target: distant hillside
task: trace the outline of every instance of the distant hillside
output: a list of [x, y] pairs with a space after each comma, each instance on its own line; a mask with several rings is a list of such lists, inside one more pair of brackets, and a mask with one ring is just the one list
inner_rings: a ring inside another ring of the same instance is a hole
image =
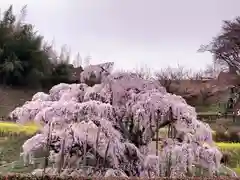
[[220, 100], [226, 101], [228, 97], [227, 97], [230, 85], [225, 85], [227, 84], [220, 83], [216, 80], [184, 80], [172, 85], [172, 89], [173, 88], [175, 92], [172, 92], [184, 97], [190, 104], [196, 105], [199, 103], [203, 103], [200, 101], [204, 100], [206, 104], [207, 103], [210, 104], [218, 102]]
[[25, 102], [31, 99], [33, 95], [38, 91], [36, 90], [31, 90], [20, 88], [16, 88], [6, 87], [0, 86], [0, 117], [6, 117], [10, 111], [11, 111], [16, 107], [21, 105]]
[[196, 107], [198, 111], [218, 111], [219, 107], [216, 106], [218, 106], [225, 103], [229, 100], [231, 87], [240, 85], [240, 80], [239, 76], [230, 74], [225, 72], [221, 72], [218, 77], [217, 79], [213, 79], [193, 80], [184, 80], [172, 81], [170, 88], [171, 92], [175, 94], [181, 95], [182, 97], [186, 99], [189, 104]]

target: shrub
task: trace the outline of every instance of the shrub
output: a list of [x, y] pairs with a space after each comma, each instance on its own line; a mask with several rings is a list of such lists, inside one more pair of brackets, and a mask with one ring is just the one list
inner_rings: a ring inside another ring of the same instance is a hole
[[231, 154], [227, 152], [223, 152], [223, 156], [221, 160], [221, 163], [225, 165], [228, 165], [230, 162]]
[[213, 135], [214, 140], [217, 142], [228, 142], [230, 138], [229, 134], [225, 132], [219, 131], [221, 132], [216, 132], [214, 137]]
[[218, 131], [214, 134], [213, 135], [214, 140], [217, 142], [232, 142], [239, 143], [240, 141], [239, 131], [237, 130], [229, 130], [225, 132], [222, 131]]
[[240, 142], [240, 140], [239, 131], [232, 131], [228, 133], [230, 134], [229, 135], [230, 139], [228, 139], [232, 142], [235, 142], [236, 143]]

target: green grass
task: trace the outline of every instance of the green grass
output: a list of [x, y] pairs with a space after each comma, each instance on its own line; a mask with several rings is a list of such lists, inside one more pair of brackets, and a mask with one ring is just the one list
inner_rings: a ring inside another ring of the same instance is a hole
[[20, 157], [20, 153], [22, 150], [22, 146], [24, 142], [35, 134], [39, 129], [39, 127], [33, 123], [30, 123], [23, 125], [15, 123], [7, 122], [0, 122], [0, 132], [2, 136], [3, 137], [0, 137], [0, 168], [0, 172], [4, 174], [5, 173], [13, 172], [16, 173], [26, 172], [30, 172], [35, 168], [31, 166], [25, 167], [23, 165], [23, 163]]
[[0, 143], [0, 152], [1, 152], [0, 156], [0, 160], [5, 162], [10, 163], [14, 161], [19, 160], [20, 157], [21, 147], [26, 140], [29, 139], [29, 136], [20, 135], [13, 138], [1, 138]]
[[[37, 132], [39, 128], [35, 125], [36, 124], [31, 123], [24, 125], [8, 122], [0, 122], [0, 128], [1, 136], [2, 134], [4, 136], [0, 138], [0, 153], [1, 151], [0, 157], [0, 161], [4, 161], [9, 163], [15, 161], [19, 159], [19, 156], [21, 151], [21, 147], [24, 142]], [[8, 134], [8, 136], [6, 136], [3, 134]], [[14, 134], [14, 136], [10, 136], [13, 134]]]
[[224, 150], [230, 150], [234, 149], [239, 150], [240, 153], [240, 143], [231, 143], [219, 142], [215, 144], [221, 149]]
[[0, 122], [0, 132], [14, 133], [18, 133], [17, 134], [23, 133], [27, 135], [31, 135], [37, 132], [39, 128], [39, 127], [32, 123], [31, 123], [24, 125], [19, 124], [15, 123], [7, 122]]
[[22, 158], [20, 158], [20, 152], [22, 152], [22, 148], [21, 148], [24, 142], [32, 136], [21, 134], [21, 135], [14, 137], [4, 137], [0, 138], [0, 153], [1, 151], [0, 157], [0, 161], [1, 163], [0, 168], [0, 172], [1, 174], [14, 173], [26, 173], [30, 172], [36, 168], [42, 168], [44, 163], [43, 157], [42, 159], [41, 157], [39, 161], [38, 159], [37, 165], [33, 167], [34, 166], [30, 165], [26, 167], [24, 165]]

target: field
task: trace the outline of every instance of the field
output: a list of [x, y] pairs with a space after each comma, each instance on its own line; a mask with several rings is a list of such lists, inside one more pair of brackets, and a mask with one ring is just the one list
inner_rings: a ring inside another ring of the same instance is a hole
[[[15, 124], [17, 123], [4, 122], [0, 122], [0, 135], [1, 133], [0, 142], [0, 172], [4, 174], [8, 172], [12, 172], [16, 173], [21, 172], [19, 173], [24, 172], [24, 173], [29, 172], [35, 168], [33, 167], [24, 167], [23, 164], [22, 160], [20, 158], [21, 147], [25, 140], [26, 140], [38, 131], [38, 127], [35, 124], [31, 123], [25, 125]], [[236, 172], [240, 175], [240, 143], [233, 143], [217, 142], [216, 145], [220, 148], [222, 152], [228, 154], [230, 158], [228, 163], [227, 161], [227, 166], [234, 170]], [[161, 129], [159, 133], [160, 137], [165, 137], [167, 134], [167, 129]]]
[[10, 122], [0, 122], [0, 132], [4, 134], [6, 133], [13, 134], [20, 134], [22, 133], [27, 135], [31, 135], [35, 133], [36, 133], [39, 128], [33, 123], [29, 123], [25, 125], [18, 124]]
[[1, 152], [0, 157], [1, 164], [6, 163], [10, 163], [19, 159], [20, 149], [21, 151], [21, 146], [24, 142], [25, 141], [35, 133], [37, 132], [38, 128], [34, 124], [30, 124], [26, 125], [25, 126], [14, 123], [4, 122], [0, 122], [0, 130], [1, 134], [0, 141], [0, 148]]
[[[25, 140], [26, 140], [38, 131], [38, 127], [32, 123], [27, 124], [23, 126], [23, 125], [7, 122], [0, 122], [0, 174], [4, 175], [8, 173], [28, 173], [32, 171], [35, 167], [32, 166], [24, 167], [21, 159], [19, 155], [21, 151], [21, 147]], [[215, 144], [224, 152], [228, 153], [231, 158], [227, 165], [229, 167], [233, 170], [240, 176], [240, 143], [227, 143], [219, 142]], [[167, 129], [161, 129], [159, 133], [162, 138], [167, 135]], [[36, 166], [39, 167], [43, 165], [43, 160]], [[224, 168], [224, 172], [228, 172], [228, 170]], [[215, 126], [217, 127], [213, 129], [217, 129], [219, 127]], [[215, 131], [212, 132], [215, 133]], [[32, 178], [27, 178], [30, 179]]]

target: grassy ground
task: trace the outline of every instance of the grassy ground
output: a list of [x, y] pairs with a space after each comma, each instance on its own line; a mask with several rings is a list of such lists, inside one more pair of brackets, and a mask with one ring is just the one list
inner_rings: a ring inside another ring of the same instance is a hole
[[25, 126], [13, 123], [4, 122], [0, 122], [0, 131], [2, 136], [0, 138], [0, 172], [4, 174], [4, 173], [11, 172], [30, 172], [35, 168], [30, 166], [24, 168], [22, 160], [20, 157], [20, 153], [22, 150], [21, 148], [24, 142], [32, 136], [38, 129], [38, 127], [33, 124], [29, 124], [25, 125]]
[[22, 144], [30, 137], [28, 136], [21, 135], [17, 137], [10, 137], [12, 138], [6, 137], [2, 137], [0, 140], [1, 155], [0, 156], [1, 161], [5, 161], [6, 163], [10, 163], [14, 161], [19, 160], [20, 156], [21, 148]]
[[11, 162], [18, 159], [20, 152], [21, 147], [24, 142], [30, 137], [37, 132], [38, 128], [37, 126], [33, 124], [29, 124], [25, 125], [25, 126], [14, 123], [4, 122], [0, 122], [0, 130], [2, 137], [1, 135], [0, 142], [0, 147], [1, 153], [0, 160], [2, 161]]
[[240, 143], [225, 143], [219, 142], [221, 143], [216, 143], [216, 144], [219, 148], [224, 154], [228, 154], [229, 158], [229, 162], [227, 163], [229, 167], [236, 168], [240, 168]]
[[30, 137], [22, 135], [14, 138], [0, 138], [1, 155], [0, 157], [1, 163], [0, 170], [1, 174], [3, 174], [11, 172], [19, 173], [24, 172], [31, 172], [34, 168], [30, 166], [26, 167], [24, 167], [23, 162], [20, 157], [21, 147], [24, 142]]

